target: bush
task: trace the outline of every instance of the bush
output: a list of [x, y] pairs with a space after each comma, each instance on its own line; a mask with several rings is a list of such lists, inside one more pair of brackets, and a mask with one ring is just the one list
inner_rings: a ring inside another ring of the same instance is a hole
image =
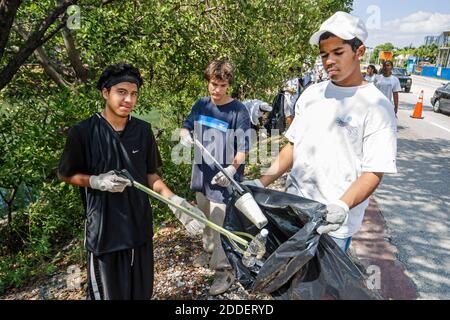
[[[163, 163], [163, 164], [159, 171], [161, 178], [168, 187], [176, 194], [189, 200], [194, 200], [194, 193], [190, 190], [191, 172], [191, 164], [176, 164], [172, 161], [171, 156], [172, 149], [178, 142], [171, 141], [172, 130], [165, 129], [158, 140], [158, 145]], [[168, 206], [157, 200], [152, 200], [152, 204], [154, 220], [154, 225], [156, 229], [162, 223], [172, 222], [176, 220], [172, 212], [168, 207]]]
[[16, 214], [11, 224], [0, 231], [2, 250], [3, 254], [0, 258], [0, 293], [9, 288], [22, 286], [39, 276], [46, 275], [54, 269], [52, 260], [58, 251], [75, 237], [79, 236], [83, 226], [84, 216], [77, 188], [55, 181], [51, 183], [44, 183], [38, 197], [39, 200], [20, 210]]

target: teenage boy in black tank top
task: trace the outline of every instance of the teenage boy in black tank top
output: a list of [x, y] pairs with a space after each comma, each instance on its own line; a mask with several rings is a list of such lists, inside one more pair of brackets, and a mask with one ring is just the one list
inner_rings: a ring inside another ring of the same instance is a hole
[[[88, 299], [150, 299], [153, 291], [153, 279], [152, 212], [148, 196], [143, 192], [131, 187], [131, 183], [115, 174], [113, 170], [127, 169], [136, 180], [164, 196], [198, 213], [202, 211], [189, 205], [187, 201], [175, 195], [158, 176], [157, 171], [162, 163], [156, 141], [149, 123], [130, 116], [131, 112], [137, 101], [139, 89], [143, 82], [138, 69], [128, 64], [118, 63], [107, 68], [100, 77], [97, 86], [105, 100], [104, 110], [77, 124], [70, 129], [59, 167], [59, 175], [62, 181], [79, 186], [86, 213], [85, 245], [88, 252]], [[196, 221], [190, 221], [189, 230], [201, 231], [204, 226]], [[171, 208], [178, 218], [183, 218], [179, 210]]]

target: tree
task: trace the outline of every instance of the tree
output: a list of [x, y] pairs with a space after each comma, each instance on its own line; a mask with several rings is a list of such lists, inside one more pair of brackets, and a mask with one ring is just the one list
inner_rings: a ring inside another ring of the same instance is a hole
[[426, 46], [422, 46], [414, 50], [414, 55], [416, 55], [420, 60], [429, 62], [430, 63], [436, 63], [437, 56], [439, 51], [438, 46], [435, 44], [434, 44]]
[[[54, 29], [47, 33], [48, 29], [63, 16], [68, 6], [74, 4], [76, 0], [60, 0], [58, 5], [51, 9], [43, 19], [39, 19], [39, 22], [34, 25], [29, 33], [22, 32], [24, 39], [21, 47], [18, 51], [11, 54], [6, 63], [0, 71], [0, 90], [6, 86], [22, 65], [36, 49], [40, 47], [55, 35], [59, 31], [64, 28], [66, 22], [63, 18]], [[6, 20], [1, 30], [0, 43], [0, 57], [3, 63], [5, 46], [9, 38], [14, 21], [22, 1], [18, 0], [10, 0], [6, 1], [2, 1], [0, 7], [0, 21]]]
[[382, 44], [375, 47], [370, 59], [370, 62], [373, 63], [377, 63], [380, 51], [393, 51], [394, 49], [394, 45], [391, 43], [384, 43], [386, 44]]
[[397, 50], [394, 52], [394, 56], [404, 55], [405, 56], [413, 56], [417, 57], [418, 61], [426, 61], [432, 64], [436, 63], [437, 56], [439, 51], [438, 46], [435, 44], [434, 44], [426, 46], [424, 45], [418, 48], [416, 48], [412, 47], [412, 46]]

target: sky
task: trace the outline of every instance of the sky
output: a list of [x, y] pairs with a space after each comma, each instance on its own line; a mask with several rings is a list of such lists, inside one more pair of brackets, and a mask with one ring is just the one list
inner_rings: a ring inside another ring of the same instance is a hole
[[371, 47], [388, 42], [393, 43], [395, 47], [402, 48], [411, 44], [415, 47], [423, 45], [425, 36], [431, 35], [436, 36], [440, 35], [444, 31], [450, 31], [450, 0], [354, 0], [352, 14], [358, 16], [364, 20], [369, 32], [369, 37], [366, 42], [367, 46]]

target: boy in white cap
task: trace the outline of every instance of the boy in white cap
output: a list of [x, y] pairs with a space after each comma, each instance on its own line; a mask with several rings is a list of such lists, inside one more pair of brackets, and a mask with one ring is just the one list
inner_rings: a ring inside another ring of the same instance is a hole
[[310, 38], [311, 45], [319, 45], [323, 65], [330, 79], [307, 88], [297, 101], [294, 121], [285, 135], [290, 143], [284, 147], [267, 172], [260, 178], [249, 183], [263, 187], [269, 185], [288, 170], [292, 169], [289, 175], [287, 192], [315, 200], [327, 205], [326, 224], [318, 227], [317, 232], [321, 234], [328, 233], [344, 252], [348, 249], [352, 236], [360, 229], [369, 197], [375, 190], [381, 181], [384, 173], [396, 173], [396, 123], [392, 104], [375, 86], [364, 80], [360, 70], [360, 62], [365, 52], [364, 42], [368, 35], [364, 24], [361, 19], [344, 12], [338, 12], [322, 24], [319, 31]]
[[264, 116], [264, 113], [272, 111], [272, 107], [266, 102], [257, 99], [253, 99], [251, 100], [247, 100], [243, 101], [243, 103], [247, 110], [249, 114], [250, 119], [252, 128], [257, 129], [255, 130], [259, 129], [259, 123], [260, 118]]

